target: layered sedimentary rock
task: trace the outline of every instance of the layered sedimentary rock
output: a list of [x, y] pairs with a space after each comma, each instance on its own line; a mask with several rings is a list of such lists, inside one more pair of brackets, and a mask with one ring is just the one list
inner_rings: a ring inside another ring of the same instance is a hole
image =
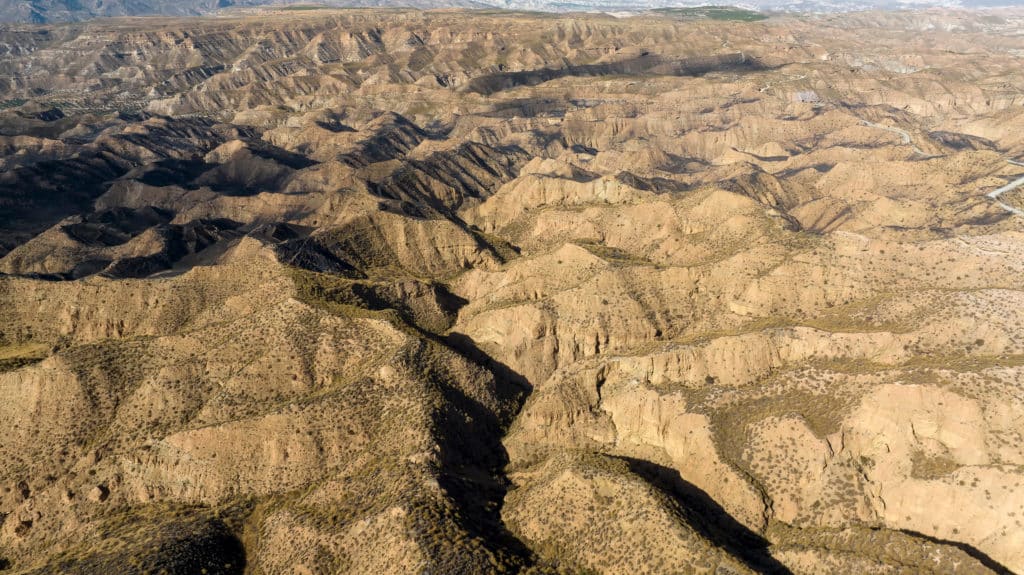
[[1024, 152], [1020, 12], [890, 14], [777, 18], [754, 23], [502, 13], [315, 11], [197, 20], [129, 20], [0, 30], [0, 377], [2, 438], [0, 556], [14, 573], [421, 573], [788, 573], [1002, 573], [1023, 571], [1024, 295], [1024, 221], [1017, 212]]

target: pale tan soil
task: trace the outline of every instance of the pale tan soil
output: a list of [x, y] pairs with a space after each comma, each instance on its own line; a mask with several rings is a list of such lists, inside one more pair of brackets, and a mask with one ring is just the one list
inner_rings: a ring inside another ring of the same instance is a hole
[[713, 573], [1003, 573], [1024, 571], [1024, 222], [985, 195], [1020, 176], [1024, 142], [1021, 11], [929, 12], [774, 18], [758, 23], [493, 13], [320, 10], [199, 20], [127, 19], [61, 26], [0, 28], [0, 43], [18, 47], [0, 66], [0, 457], [0, 556], [11, 573]]

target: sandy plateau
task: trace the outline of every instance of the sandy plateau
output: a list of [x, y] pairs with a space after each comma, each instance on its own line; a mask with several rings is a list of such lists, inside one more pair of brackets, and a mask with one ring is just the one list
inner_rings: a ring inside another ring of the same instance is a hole
[[0, 29], [0, 573], [34, 574], [602, 573], [999, 574], [1024, 573], [1024, 86], [1023, 11], [880, 13], [775, 17], [755, 22], [501, 12], [304, 10], [188, 20], [150, 18]]

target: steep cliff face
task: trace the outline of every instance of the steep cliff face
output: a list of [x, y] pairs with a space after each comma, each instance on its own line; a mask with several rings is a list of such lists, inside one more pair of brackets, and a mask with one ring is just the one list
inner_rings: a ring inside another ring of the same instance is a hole
[[0, 393], [0, 558], [14, 573], [665, 573], [1002, 573], [1022, 571], [1024, 380], [1024, 226], [1018, 212], [1023, 148], [1017, 13], [778, 18], [751, 23], [473, 12], [316, 10], [180, 21], [169, 19], [0, 29]]

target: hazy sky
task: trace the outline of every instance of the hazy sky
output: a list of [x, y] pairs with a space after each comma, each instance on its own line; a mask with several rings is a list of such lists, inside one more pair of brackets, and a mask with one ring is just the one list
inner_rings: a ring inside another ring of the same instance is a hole
[[570, 6], [602, 8], [630, 6], [636, 8], [681, 6], [720, 5], [733, 5], [747, 8], [768, 10], [777, 9], [813, 9], [840, 10], [846, 8], [856, 10], [872, 7], [885, 8], [916, 8], [933, 6], [960, 7], [968, 8], [975, 7], [1024, 6], [1024, 0], [712, 0], [478, 0], [490, 4], [502, 5], [512, 8], [526, 7], [563, 9]]

